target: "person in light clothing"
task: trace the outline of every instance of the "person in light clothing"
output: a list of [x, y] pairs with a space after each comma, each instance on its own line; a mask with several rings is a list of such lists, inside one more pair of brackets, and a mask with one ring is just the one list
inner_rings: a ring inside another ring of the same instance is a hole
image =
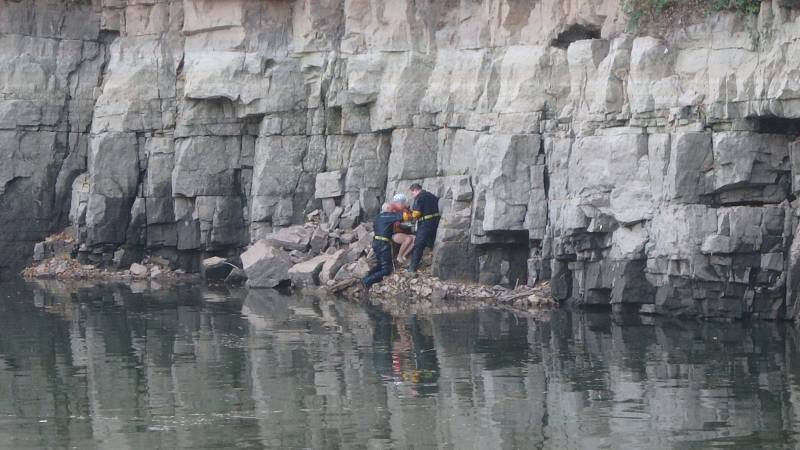
[[[406, 264], [415, 242], [415, 237], [408, 222], [399, 222], [395, 224], [394, 233], [392, 237], [393, 242], [400, 246], [397, 258], [398, 263], [402, 264]], [[407, 197], [403, 193], [399, 193], [393, 196], [391, 203], [393, 212], [397, 212], [404, 213], [405, 217], [410, 217], [411, 213], [409, 206]]]

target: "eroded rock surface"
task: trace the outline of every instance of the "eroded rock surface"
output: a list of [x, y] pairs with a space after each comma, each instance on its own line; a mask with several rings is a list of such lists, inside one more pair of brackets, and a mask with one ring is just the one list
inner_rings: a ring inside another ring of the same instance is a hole
[[[719, 13], [661, 37], [629, 34], [616, 0], [513, 2], [490, 0], [475, 2], [299, 0], [0, 1], [0, 230], [1, 270], [16, 268], [33, 252], [33, 243], [68, 222], [74, 226], [84, 257], [105, 260], [121, 248], [156, 254], [176, 267], [198, 272], [203, 257], [235, 255], [262, 238], [322, 252], [328, 245], [326, 232], [308, 235], [299, 227], [317, 209], [328, 230], [350, 230], [375, 213], [383, 200], [417, 180], [441, 197], [443, 215], [433, 270], [436, 276], [510, 286], [548, 279], [558, 300], [685, 315], [790, 318], [796, 309], [796, 200], [800, 125], [799, 12], [791, 1], [764, 1], [758, 17]], [[354, 264], [342, 255], [295, 276], [334, 280], [340, 267]]]

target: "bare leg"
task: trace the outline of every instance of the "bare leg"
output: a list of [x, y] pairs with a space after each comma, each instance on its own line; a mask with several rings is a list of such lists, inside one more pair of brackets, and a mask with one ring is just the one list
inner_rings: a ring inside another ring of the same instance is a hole
[[397, 256], [397, 260], [400, 264], [405, 263], [403, 256], [404, 245], [406, 245], [408, 235], [403, 233], [395, 233], [392, 237], [393, 242], [400, 246]]
[[407, 260], [413, 248], [415, 240], [415, 236], [409, 234], [406, 239], [401, 246], [399, 253], [403, 260], [403, 262]]

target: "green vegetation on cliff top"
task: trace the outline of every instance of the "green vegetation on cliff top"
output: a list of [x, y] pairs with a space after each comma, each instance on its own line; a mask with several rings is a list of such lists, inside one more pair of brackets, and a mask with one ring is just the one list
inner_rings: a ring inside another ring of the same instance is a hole
[[630, 20], [630, 27], [635, 28], [648, 25], [676, 23], [684, 18], [689, 18], [715, 11], [736, 11], [746, 14], [757, 14], [760, 8], [761, 0], [623, 0], [623, 7]]

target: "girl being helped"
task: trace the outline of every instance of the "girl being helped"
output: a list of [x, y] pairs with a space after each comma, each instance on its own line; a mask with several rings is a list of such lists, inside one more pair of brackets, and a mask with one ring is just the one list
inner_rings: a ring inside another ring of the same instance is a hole
[[[394, 225], [395, 227], [394, 234], [392, 240], [400, 246], [397, 259], [400, 264], [404, 264], [408, 262], [408, 258], [414, 246], [415, 238], [410, 227], [399, 222]], [[407, 198], [403, 193], [394, 194], [391, 204], [394, 212], [404, 212], [407, 217], [411, 217], [411, 213]]]

